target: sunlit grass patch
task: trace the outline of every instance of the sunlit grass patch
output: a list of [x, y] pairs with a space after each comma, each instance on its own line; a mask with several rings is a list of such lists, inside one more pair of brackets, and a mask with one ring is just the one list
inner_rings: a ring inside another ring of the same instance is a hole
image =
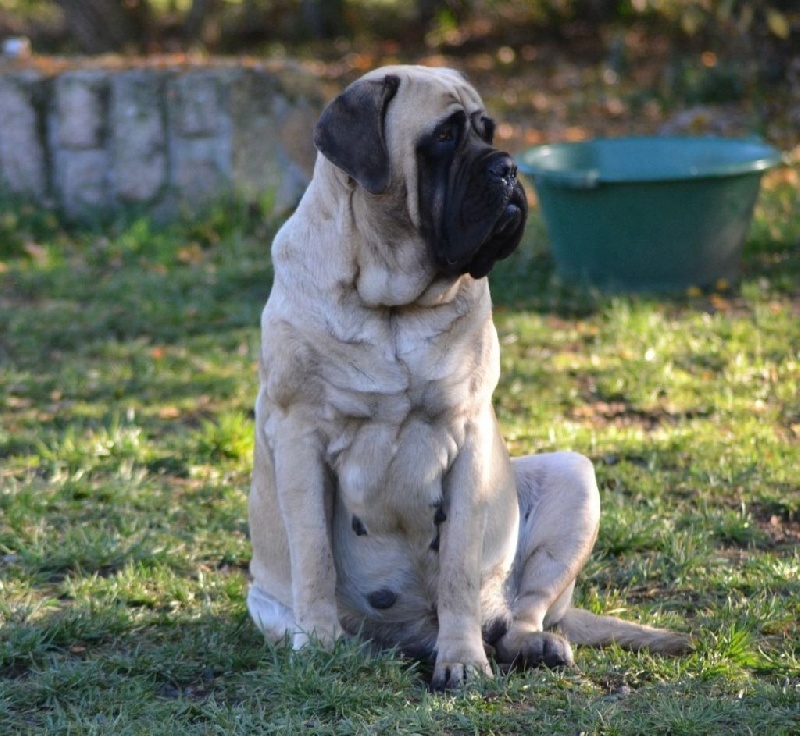
[[249, 463], [252, 458], [254, 436], [253, 423], [251, 418], [240, 412], [222, 414], [216, 421], [204, 421], [198, 434], [197, 445], [198, 454], [210, 462], [216, 462], [225, 460]]
[[491, 276], [503, 366], [494, 405], [512, 454], [573, 448], [594, 460], [604, 511], [597, 545], [575, 592], [580, 606], [693, 633], [696, 652], [676, 659], [610, 649], [576, 651], [579, 671], [504, 673], [459, 693], [435, 696], [426, 690], [426, 669], [391, 654], [368, 653], [355, 642], [299, 653], [265, 644], [244, 609], [250, 549], [245, 512], [252, 448], [259, 315], [270, 284], [269, 233], [239, 212], [160, 228], [149, 222], [116, 223], [106, 231], [64, 231], [46, 216], [28, 210], [0, 216], [0, 232], [19, 234], [0, 253], [0, 723], [11, 733], [569, 733], [792, 733], [796, 725], [800, 650], [800, 489], [798, 482], [800, 355], [800, 258], [790, 192], [778, 187], [763, 196], [746, 254], [743, 283], [723, 292], [662, 299], [584, 293], [556, 280], [545, 248], [530, 241]]

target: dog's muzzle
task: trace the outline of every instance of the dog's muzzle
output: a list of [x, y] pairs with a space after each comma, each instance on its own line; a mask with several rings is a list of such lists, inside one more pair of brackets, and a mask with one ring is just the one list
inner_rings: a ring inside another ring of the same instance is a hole
[[448, 214], [446, 259], [444, 270], [451, 273], [468, 273], [477, 279], [486, 276], [497, 261], [506, 258], [515, 250], [522, 238], [527, 217], [527, 202], [524, 190], [518, 179], [516, 163], [508, 153], [487, 147], [473, 161], [462, 181], [466, 181], [466, 186], [458, 182], [452, 185], [453, 196], [451, 203], [459, 202], [457, 215]]
[[[491, 179], [498, 182], [497, 186], [504, 188], [508, 194], [508, 201], [493, 230], [493, 237], [503, 238], [504, 233], [514, 233], [520, 226], [524, 226], [524, 221], [526, 213], [526, 208], [523, 209], [524, 201], [524, 195], [517, 180], [517, 167], [513, 159], [508, 154], [502, 153], [499, 159], [490, 165], [488, 174]], [[521, 195], [523, 202], [519, 201]]]

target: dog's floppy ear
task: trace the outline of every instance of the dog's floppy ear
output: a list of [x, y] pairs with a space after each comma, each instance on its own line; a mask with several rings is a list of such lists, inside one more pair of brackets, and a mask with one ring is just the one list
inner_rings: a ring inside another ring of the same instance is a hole
[[384, 118], [387, 105], [396, 93], [401, 79], [396, 75], [388, 74], [381, 80], [360, 80], [353, 83], [325, 108], [315, 128], [314, 141], [316, 148], [335, 165], [345, 171], [360, 185], [373, 194], [382, 194], [388, 189], [391, 175], [390, 159], [384, 136]]

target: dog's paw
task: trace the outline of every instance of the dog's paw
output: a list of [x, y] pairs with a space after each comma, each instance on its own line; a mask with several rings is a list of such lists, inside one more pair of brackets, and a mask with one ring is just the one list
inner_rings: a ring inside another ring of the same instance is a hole
[[431, 687], [435, 690], [447, 690], [460, 688], [469, 681], [493, 674], [481, 642], [479, 642], [479, 647], [474, 647], [466, 645], [453, 645], [445, 646], [439, 645], [432, 678]]
[[690, 653], [695, 650], [695, 643], [691, 636], [679, 633], [668, 631], [663, 631], [662, 637], [654, 644], [650, 646], [651, 651], [676, 656]]
[[565, 638], [554, 633], [537, 631], [516, 631], [512, 628], [509, 632], [500, 639], [495, 646], [497, 661], [525, 669], [543, 666], [550, 668], [571, 667], [575, 665], [571, 646]]
[[432, 678], [431, 685], [433, 690], [441, 691], [461, 688], [467, 683], [481, 677], [492, 676], [492, 671], [488, 661], [466, 663], [442, 662], [436, 661]]

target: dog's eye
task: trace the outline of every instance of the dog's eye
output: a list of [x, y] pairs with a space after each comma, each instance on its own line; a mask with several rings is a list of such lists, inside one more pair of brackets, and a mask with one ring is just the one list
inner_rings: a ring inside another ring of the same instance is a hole
[[450, 142], [454, 140], [455, 136], [454, 131], [452, 126], [448, 125], [440, 128], [436, 131], [435, 135], [437, 142], [441, 143]]
[[450, 150], [459, 145], [464, 131], [467, 120], [464, 110], [458, 110], [445, 119], [440, 121], [433, 130], [429, 140], [433, 146], [438, 147], [442, 153]]

